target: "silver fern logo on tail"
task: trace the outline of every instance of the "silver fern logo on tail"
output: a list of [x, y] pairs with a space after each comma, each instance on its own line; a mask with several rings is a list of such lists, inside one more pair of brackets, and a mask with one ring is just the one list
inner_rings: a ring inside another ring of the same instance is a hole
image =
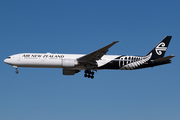
[[158, 45], [157, 46], [155, 49], [156, 53], [159, 55], [163, 54], [162, 53], [162, 51], [166, 51], [167, 49], [167, 47], [165, 47], [165, 44], [166, 43], [162, 42]]
[[[137, 57], [141, 60], [138, 60], [123, 66], [124, 67], [119, 68], [122, 70], [132, 70], [136, 68], [137, 68], [142, 65], [149, 60], [150, 60], [150, 59], [152, 55], [152, 53], [149, 54], [149, 55], [142, 57]], [[135, 57], [136, 57], [136, 56], [135, 55]]]

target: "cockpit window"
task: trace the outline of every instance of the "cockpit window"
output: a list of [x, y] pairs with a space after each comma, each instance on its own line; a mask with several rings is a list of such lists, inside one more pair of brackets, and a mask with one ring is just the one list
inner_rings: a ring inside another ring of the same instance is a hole
[[8, 57], [8, 59], [11, 59], [11, 57]]

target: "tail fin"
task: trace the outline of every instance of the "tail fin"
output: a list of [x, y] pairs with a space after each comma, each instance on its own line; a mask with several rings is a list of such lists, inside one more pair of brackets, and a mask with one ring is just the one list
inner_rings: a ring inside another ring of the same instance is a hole
[[150, 51], [147, 55], [151, 54], [152, 52], [152, 55], [151, 60], [158, 59], [164, 57], [164, 55], [166, 51], [170, 41], [172, 37], [173, 36], [166, 36], [159, 44]]

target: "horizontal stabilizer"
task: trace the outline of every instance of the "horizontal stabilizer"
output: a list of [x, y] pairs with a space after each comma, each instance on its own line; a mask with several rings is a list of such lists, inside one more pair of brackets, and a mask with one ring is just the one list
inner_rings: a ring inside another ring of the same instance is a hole
[[174, 57], [175, 57], [175, 55], [171, 55], [166, 57], [165, 57], [154, 60], [153, 62], [159, 62], [166, 61]]

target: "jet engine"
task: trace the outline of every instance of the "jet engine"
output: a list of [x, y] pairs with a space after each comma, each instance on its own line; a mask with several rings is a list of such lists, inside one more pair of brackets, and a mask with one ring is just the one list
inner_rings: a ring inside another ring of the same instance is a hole
[[62, 67], [67, 68], [71, 68], [78, 64], [77, 60], [73, 59], [62, 59]]

